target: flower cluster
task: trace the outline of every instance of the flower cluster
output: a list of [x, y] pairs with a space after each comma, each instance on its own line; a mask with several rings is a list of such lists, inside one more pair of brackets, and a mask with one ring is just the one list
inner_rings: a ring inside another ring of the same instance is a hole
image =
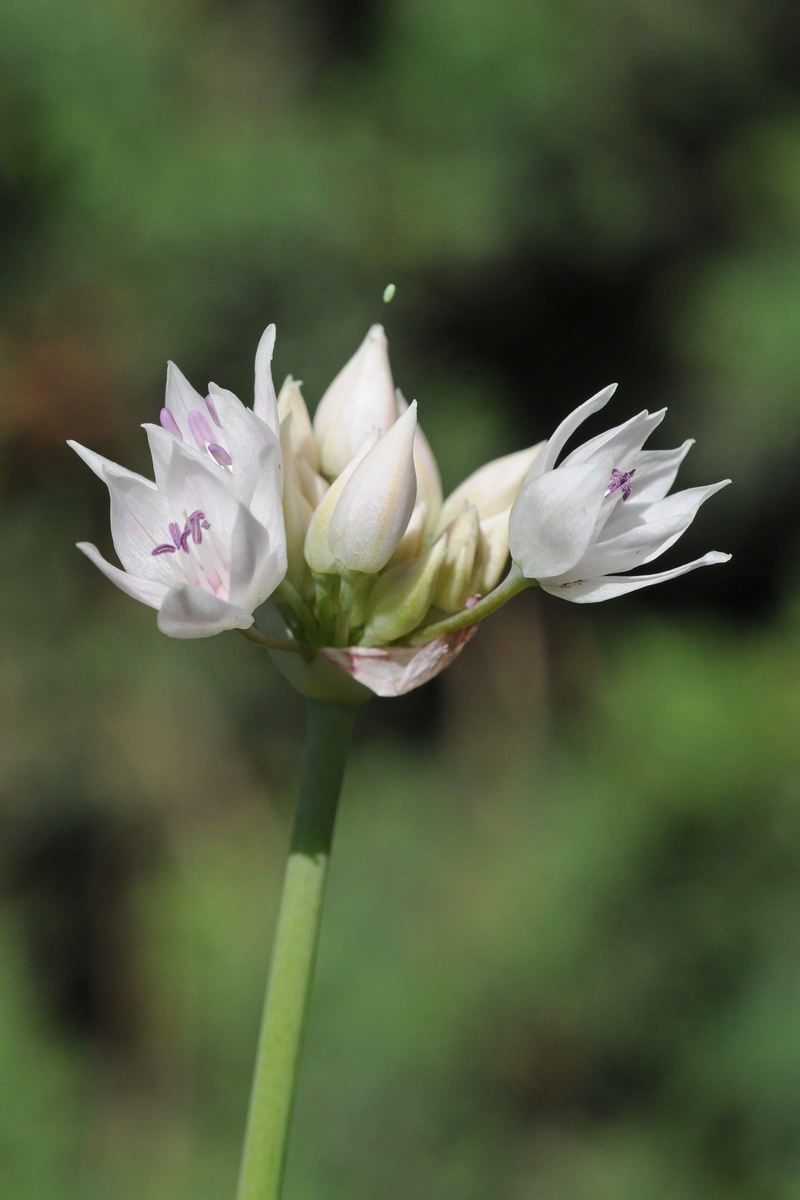
[[[288, 377], [276, 399], [271, 374], [274, 325], [266, 331], [257, 350], [254, 410], [212, 383], [204, 400], [171, 363], [159, 425], [146, 425], [154, 466], [154, 483], [71, 443], [110, 489], [112, 538], [124, 571], [104, 560], [93, 545], [80, 547], [120, 588], [158, 610], [158, 628], [174, 637], [203, 637], [231, 628], [250, 630], [256, 610], [271, 596], [287, 649], [302, 649], [307, 662], [320, 655], [380, 695], [395, 695], [417, 686], [446, 666], [474, 632], [480, 619], [531, 582], [564, 599], [584, 603], [607, 599], [730, 557], [716, 553], [656, 575], [619, 575], [664, 553], [688, 527], [702, 502], [724, 483], [667, 495], [691, 441], [673, 451], [644, 451], [643, 444], [665, 414], [644, 412], [557, 460], [571, 434], [610, 399], [615, 387], [606, 388], [565, 419], [549, 441], [485, 464], [444, 499], [437, 463], [417, 420], [417, 402], [408, 403], [394, 386], [384, 330], [376, 324], [321, 398], [312, 423], [298, 382]], [[502, 580], [510, 552], [512, 568]]]

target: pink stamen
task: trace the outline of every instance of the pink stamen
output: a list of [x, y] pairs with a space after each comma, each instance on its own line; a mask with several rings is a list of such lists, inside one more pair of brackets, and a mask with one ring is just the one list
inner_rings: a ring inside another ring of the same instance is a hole
[[168, 432], [175, 436], [178, 440], [183, 441], [182, 434], [173, 414], [167, 407], [163, 407], [160, 412], [159, 420], [162, 427]]
[[607, 498], [618, 490], [622, 489], [622, 497], [623, 501], [627, 500], [631, 494], [631, 486], [630, 481], [633, 477], [635, 473], [635, 468], [629, 472], [622, 472], [615, 468], [612, 471], [611, 480], [603, 498]]
[[217, 413], [214, 403], [211, 396], [207, 395], [205, 399], [206, 406], [212, 419], [217, 427], [221, 428], [222, 425]]
[[202, 413], [197, 410], [191, 410], [188, 415], [188, 420], [189, 426], [196, 443], [201, 450], [205, 450], [208, 443], [213, 442], [213, 434], [208, 423]]
[[156, 556], [168, 553], [175, 553], [177, 549], [173, 545], [164, 543], [157, 546], [152, 550], [151, 555]]
[[220, 445], [212, 442], [207, 447], [209, 452], [218, 464], [223, 467], [231, 467], [233, 461], [229, 453]]

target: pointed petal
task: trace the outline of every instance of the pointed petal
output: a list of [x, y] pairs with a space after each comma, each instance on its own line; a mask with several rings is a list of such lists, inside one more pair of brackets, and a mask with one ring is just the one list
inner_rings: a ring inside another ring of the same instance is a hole
[[165, 393], [165, 405], [173, 415], [185, 441], [189, 442], [193, 440], [189, 422], [189, 413], [194, 410], [205, 411], [205, 401], [192, 386], [177, 366], [171, 360], [168, 364], [167, 379]]
[[165, 497], [150, 483], [129, 473], [119, 474], [110, 466], [103, 469], [111, 500], [111, 531], [115, 550], [126, 571], [133, 575], [169, 586], [174, 585], [175, 575], [166, 555], [153, 556], [152, 552], [159, 544], [169, 540], [169, 508]]
[[582, 464], [594, 460], [601, 456], [612, 457], [614, 466], [621, 470], [629, 470], [634, 463], [634, 459], [649, 436], [662, 422], [667, 412], [666, 408], [650, 414], [646, 409], [621, 425], [594, 438], [577, 448], [562, 462], [561, 466]]
[[244, 505], [240, 505], [238, 515], [233, 529], [229, 597], [231, 603], [250, 613], [271, 595], [286, 574], [286, 556], [281, 557], [280, 548], [273, 549], [268, 530], [258, 522]]
[[162, 633], [175, 638], [184, 639], [209, 637], [229, 629], [247, 629], [253, 624], [252, 614], [199, 588], [184, 583], [168, 592], [161, 606], [158, 617], [158, 627]]
[[511, 510], [509, 525], [509, 537], [512, 557], [529, 579], [555, 578], [570, 570], [584, 555], [593, 537], [611, 470], [608, 460], [601, 460], [597, 463], [559, 468], [525, 482]]
[[673, 450], [655, 451], [641, 451], [635, 461], [635, 477], [633, 481], [633, 497], [636, 502], [653, 502], [663, 499], [669, 491], [675, 479], [681, 464], [694, 443], [694, 439], [688, 439], [683, 445]]
[[152, 488], [157, 487], [154, 483], [138, 473], [130, 471], [126, 468], [102, 456], [73, 440], [68, 440], [67, 443], [100, 479], [105, 483], [106, 479], [104, 471], [106, 467], [112, 470], [119, 477], [126, 476]]
[[282, 469], [282, 458], [277, 437], [269, 426], [242, 404], [235, 394], [212, 383], [208, 388], [221, 422], [224, 444], [232, 459], [232, 465], [225, 474], [238, 500], [249, 505], [258, 482], [261, 450], [269, 445], [275, 450], [275, 464], [280, 476]]
[[540, 586], [552, 595], [577, 603], [595, 603], [610, 599], [675, 578], [703, 566], [721, 564], [730, 560], [731, 555], [719, 552], [710, 552], [700, 558], [684, 565], [657, 574], [624, 577], [608, 576], [590, 580], [579, 579], [571, 583], [567, 582], [558, 583], [547, 581], [540, 581]]
[[169, 589], [166, 585], [147, 579], [143, 579], [127, 573], [116, 566], [107, 562], [93, 544], [82, 542], [76, 545], [103, 573], [107, 578], [128, 595], [153, 608], [158, 609]]
[[622, 537], [640, 530], [645, 531], [656, 526], [662, 527], [671, 522], [676, 522], [681, 534], [690, 524], [702, 504], [711, 496], [727, 485], [731, 480], [725, 480], [714, 484], [683, 490], [653, 503], [635, 503], [631, 501], [618, 503], [596, 544], [598, 548], [618, 544]]
[[256, 352], [255, 367], [254, 412], [273, 433], [277, 438], [279, 435], [279, 425], [276, 396], [272, 376], [271, 365], [276, 337], [276, 328], [274, 324], [270, 324], [263, 333]]
[[536, 478], [544, 473], [553, 469], [563, 447], [574, 432], [587, 418], [604, 407], [616, 391], [617, 383], [607, 386], [577, 408], [563, 420], [533, 463], [525, 480]]
[[301, 389], [302, 384], [289, 375], [282, 386], [278, 399], [278, 416], [282, 426], [287, 416], [291, 414], [293, 418], [291, 427], [292, 445], [296, 456], [305, 458], [309, 467], [316, 473], [319, 469], [319, 456], [311, 422]]
[[248, 507], [257, 521], [268, 530], [273, 549], [285, 555], [286, 539], [282, 503], [282, 496], [284, 484], [282, 458], [280, 446], [277, 442], [272, 440], [259, 451], [257, 480], [254, 493]]
[[[144, 422], [143, 427], [146, 433], [153, 462], [156, 485], [159, 489], [164, 489], [172, 449], [177, 439], [160, 425]], [[209, 458], [206, 452], [201, 451], [193, 444], [187, 442], [182, 444], [184, 453], [194, 456], [198, 462], [205, 463]]]

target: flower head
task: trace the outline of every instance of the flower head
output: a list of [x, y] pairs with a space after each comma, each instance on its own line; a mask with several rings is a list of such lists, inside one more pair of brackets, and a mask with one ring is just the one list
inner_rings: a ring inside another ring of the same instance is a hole
[[226, 629], [251, 627], [254, 609], [271, 595], [286, 573], [286, 539], [281, 508], [282, 468], [280, 444], [271, 423], [277, 426], [277, 411], [268, 368], [275, 328], [270, 326], [258, 351], [256, 396], [265, 420], [247, 408], [231, 393], [212, 384], [204, 401], [173, 364], [169, 365], [165, 405], [158, 425], [146, 425], [153, 461], [155, 482], [133, 473], [73, 441], [69, 443], [107, 486], [111, 497], [111, 532], [122, 569], [106, 561], [92, 544], [79, 542], [79, 548], [123, 591], [157, 610], [160, 631], [177, 638], [206, 637]]
[[646, 411], [574, 449], [558, 466], [556, 462], [567, 440], [586, 418], [606, 405], [616, 389], [612, 384], [577, 409], [562, 422], [528, 472], [511, 512], [509, 527], [511, 556], [525, 577], [536, 581], [548, 592], [578, 603], [598, 602], [673, 578], [698, 567], [728, 561], [729, 555], [713, 551], [692, 562], [657, 574], [623, 576], [617, 575], [651, 561], [671, 547], [691, 523], [701, 504], [730, 480], [667, 495], [681, 463], [693, 443], [688, 441], [673, 451], [643, 451], [644, 442], [663, 419], [666, 410], [651, 414]]

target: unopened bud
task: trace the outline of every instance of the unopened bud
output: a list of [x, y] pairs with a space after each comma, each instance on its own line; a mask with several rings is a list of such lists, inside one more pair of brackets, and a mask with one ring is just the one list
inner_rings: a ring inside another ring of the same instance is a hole
[[[427, 504], [426, 533], [436, 526], [442, 506], [442, 487], [440, 474], [436, 460], [426, 437], [418, 423], [414, 443], [414, 460], [417, 477], [417, 502], [423, 501]], [[408, 403], [399, 388], [395, 391], [398, 416], [402, 416], [408, 407]]]
[[292, 414], [291, 436], [292, 445], [296, 459], [305, 459], [313, 471], [319, 471], [319, 456], [310, 418], [301, 390], [301, 381], [296, 381], [290, 374], [284, 382], [277, 399], [278, 414], [282, 427], [287, 415]]
[[424, 535], [428, 520], [428, 508], [424, 501], [418, 502], [415, 506], [403, 537], [393, 553], [388, 565], [392, 566], [418, 556], [422, 549]]
[[290, 412], [281, 423], [281, 445], [284, 467], [283, 512], [287, 549], [287, 579], [303, 595], [311, 582], [310, 570], [304, 556], [304, 543], [313, 514], [312, 507], [304, 495], [299, 482], [291, 428], [294, 422], [294, 413]]
[[493, 516], [512, 505], [532, 464], [546, 443], [542, 442], [525, 450], [493, 460], [480, 468], [460, 484], [444, 503], [436, 526], [437, 532], [445, 529], [459, 514], [465, 503], [476, 505], [480, 521]]
[[306, 536], [304, 548], [304, 556], [312, 571], [318, 574], [335, 573], [335, 557], [329, 545], [329, 527], [338, 502], [345, 487], [363, 458], [376, 445], [378, 435], [374, 433], [365, 442], [363, 446], [326, 492], [313, 514]]
[[322, 474], [335, 479], [345, 468], [373, 429], [384, 435], [396, 419], [394, 391], [385, 333], [381, 325], [373, 325], [359, 349], [335, 378], [321, 399], [314, 418], [313, 426], [319, 451]]
[[425, 554], [418, 558], [391, 568], [376, 579], [367, 603], [367, 619], [360, 643], [366, 646], [374, 646], [391, 642], [409, 633], [419, 625], [430, 607], [439, 572], [446, 552], [446, 538], [443, 534]]
[[415, 402], [363, 458], [347, 481], [331, 518], [328, 533], [329, 546], [334, 558], [344, 569], [374, 574], [381, 570], [388, 562], [407, 528], [416, 499], [416, 477], [413, 459], [413, 446], [416, 423], [416, 406]]
[[440, 571], [433, 603], [445, 612], [454, 613], [462, 610], [468, 597], [474, 593], [473, 579], [477, 554], [480, 543], [480, 524], [477, 510], [473, 504], [463, 510], [444, 535], [446, 539], [446, 554]]
[[480, 522], [481, 535], [479, 550], [476, 561], [476, 569], [473, 584], [474, 593], [483, 596], [492, 591], [499, 581], [509, 555], [509, 521], [510, 509], [506, 509], [494, 516]]

